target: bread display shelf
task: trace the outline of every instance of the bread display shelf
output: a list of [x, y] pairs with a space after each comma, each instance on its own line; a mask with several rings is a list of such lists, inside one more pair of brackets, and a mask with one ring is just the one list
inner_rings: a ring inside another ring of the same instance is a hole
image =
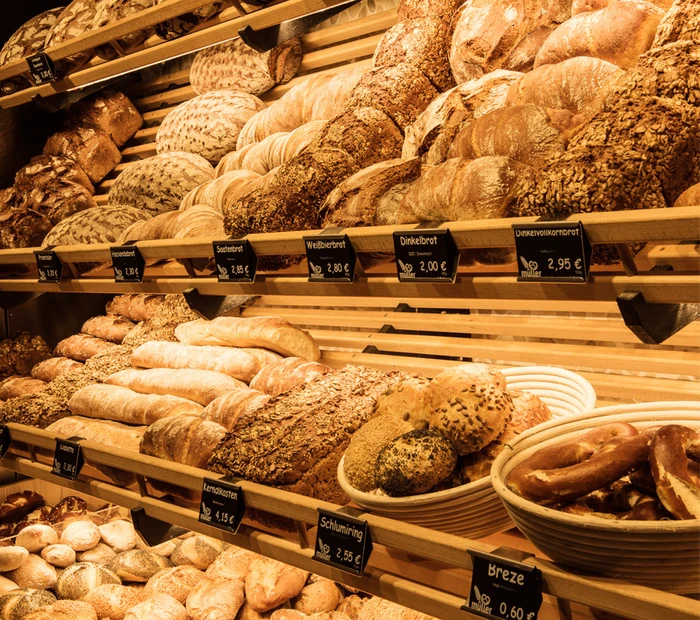
[[[237, 1], [233, 7], [226, 9], [190, 34], [171, 41], [164, 41], [154, 36], [128, 54], [111, 61], [94, 60], [85, 67], [72, 73], [53, 83], [30, 87], [15, 93], [0, 97], [0, 108], [9, 108], [24, 104], [38, 96], [45, 97], [93, 83], [106, 80], [228, 40], [236, 36], [238, 31], [246, 26], [258, 29], [276, 25], [285, 21], [340, 4], [340, 0], [286, 0], [272, 6], [259, 8], [248, 5], [244, 8]], [[49, 57], [54, 61], [120, 38], [127, 34], [141, 30], [210, 3], [203, 0], [172, 0], [109, 25], [45, 50]], [[9, 64], [0, 69], [0, 79], [5, 79], [28, 72], [26, 60], [22, 59]]]
[[[446, 620], [474, 617], [460, 609], [469, 583], [468, 572], [472, 566], [467, 549], [490, 553], [498, 544], [460, 538], [364, 513], [359, 515], [368, 522], [375, 545], [375, 552], [363, 577], [355, 577], [315, 562], [312, 549], [306, 546], [303, 534], [298, 541], [261, 531], [244, 524], [235, 536], [199, 523], [196, 511], [84, 476], [73, 482], [53, 476], [49, 465], [23, 456], [13, 447], [3, 460], [3, 466], [38, 479], [50, 481], [128, 508], [143, 507], [149, 516], [210, 535], [253, 550]], [[543, 592], [559, 599], [558, 605], [561, 610], [569, 609], [569, 604], [587, 605], [640, 620], [650, 620], [669, 615], [680, 620], [690, 620], [700, 613], [700, 602], [652, 589], [601, 578], [580, 576], [563, 570], [543, 558], [526, 560], [543, 571]], [[199, 491], [204, 477], [219, 477], [204, 471], [141, 455], [131, 455], [90, 442], [80, 442], [85, 458], [92, 462], [116, 467]], [[338, 510], [339, 506], [240, 480], [248, 508], [260, 509], [310, 525], [317, 523], [319, 508]], [[13, 441], [49, 451], [55, 447], [55, 434], [16, 424], [8, 424]], [[553, 617], [554, 604], [548, 596], [541, 617]]]

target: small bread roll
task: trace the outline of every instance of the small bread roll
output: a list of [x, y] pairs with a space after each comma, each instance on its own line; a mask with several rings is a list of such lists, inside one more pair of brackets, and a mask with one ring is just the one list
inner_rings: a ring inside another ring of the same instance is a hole
[[221, 553], [211, 565], [206, 570], [206, 576], [215, 579], [237, 579], [244, 581], [249, 571], [250, 565], [253, 560], [259, 556], [255, 553], [238, 547], [232, 546]]
[[138, 604], [142, 599], [142, 593], [141, 589], [134, 587], [118, 585], [101, 585], [90, 592], [82, 599], [95, 609], [99, 618], [108, 618], [111, 620], [123, 620], [128, 610]]
[[37, 553], [46, 547], [58, 543], [58, 535], [54, 529], [48, 525], [37, 524], [30, 525], [21, 530], [17, 536], [16, 540], [16, 544], [27, 549], [31, 553]]
[[50, 564], [56, 567], [65, 568], [75, 563], [76, 559], [76, 553], [70, 546], [63, 544], [52, 544], [41, 550], [41, 557]]
[[345, 614], [353, 620], [357, 620], [364, 604], [364, 600], [354, 594], [345, 597], [336, 609], [337, 612]]
[[308, 615], [316, 613], [335, 611], [343, 598], [343, 594], [333, 581], [324, 579], [305, 586], [298, 597], [294, 599], [293, 606], [294, 609]]
[[245, 596], [243, 582], [236, 580], [215, 580], [204, 578], [195, 587], [187, 598], [186, 609], [192, 620], [209, 620], [213, 618], [228, 619], [235, 619], [245, 600]]
[[97, 614], [92, 606], [86, 602], [77, 601], [61, 600], [41, 608], [25, 616], [23, 620], [98, 620]]
[[133, 549], [137, 544], [138, 536], [131, 522], [123, 520], [116, 520], [98, 527], [103, 541], [103, 542], [110, 546], [116, 553]]
[[81, 599], [92, 590], [102, 585], [107, 584], [120, 585], [121, 581], [119, 577], [103, 565], [84, 562], [75, 564], [67, 568], [59, 577], [56, 586], [55, 592], [59, 599], [69, 599], [76, 600]]
[[152, 596], [131, 608], [126, 613], [124, 620], [188, 620], [188, 616], [186, 608], [178, 601], [173, 597], [167, 594], [161, 593]]
[[172, 566], [171, 562], [167, 559], [154, 553], [143, 550], [134, 549], [118, 553], [110, 565], [110, 569], [124, 581], [145, 583], [155, 574], [164, 569]]
[[250, 569], [245, 581], [245, 592], [246, 598], [255, 611], [262, 613], [273, 609], [299, 595], [306, 583], [309, 573], [298, 568], [290, 566], [266, 557], [259, 557], [251, 562]]
[[[291, 609], [287, 609], [284, 608], [273, 611], [270, 616], [270, 620], [305, 620], [309, 617], [307, 615], [297, 610]], [[263, 617], [258, 614], [258, 619]]]
[[5, 620], [19, 620], [28, 614], [47, 605], [54, 603], [56, 599], [52, 593], [46, 591], [34, 589], [16, 589], [0, 597], [0, 616]]
[[100, 542], [100, 531], [97, 525], [89, 521], [76, 521], [71, 523], [66, 527], [61, 535], [61, 543], [66, 544], [76, 551], [85, 551], [94, 547]]
[[378, 398], [375, 408], [374, 415], [382, 415], [389, 414], [397, 416], [411, 424], [414, 429], [421, 430], [428, 428], [429, 421], [427, 418], [424, 403], [425, 396], [430, 382], [426, 377], [416, 376], [401, 380]]
[[94, 547], [88, 550], [78, 554], [78, 558], [79, 562], [90, 562], [108, 566], [116, 556], [115, 552], [111, 547], [104, 543], [100, 542]]
[[177, 547], [180, 542], [176, 539], [172, 539], [149, 548], [150, 551], [159, 555], [163, 557], [169, 558]]
[[56, 585], [57, 577], [56, 569], [39, 556], [34, 554], [29, 554], [24, 563], [18, 568], [5, 574], [9, 579], [17, 584], [19, 588], [43, 590], [52, 588]]
[[144, 596], [150, 597], [158, 593], [165, 593], [170, 595], [184, 605], [190, 592], [195, 588], [199, 581], [205, 578], [205, 573], [190, 565], [182, 565], [160, 571], [149, 580], [144, 590]]
[[0, 576], [0, 596], [5, 594], [20, 587], [17, 584], [6, 577]]
[[6, 546], [4, 547], [0, 547], [0, 572], [6, 572], [14, 570], [20, 567], [27, 559], [29, 555], [29, 551], [23, 547], [17, 546]]
[[170, 558], [173, 565], [191, 565], [200, 570], [205, 570], [211, 565], [223, 550], [223, 542], [206, 536], [197, 535], [180, 542], [173, 552]]

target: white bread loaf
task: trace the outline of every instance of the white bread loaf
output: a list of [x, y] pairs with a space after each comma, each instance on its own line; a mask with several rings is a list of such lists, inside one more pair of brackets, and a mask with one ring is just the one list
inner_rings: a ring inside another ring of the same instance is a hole
[[186, 608], [176, 599], [168, 594], [162, 593], [157, 593], [147, 598], [129, 609], [124, 617], [124, 620], [188, 620], [188, 616]]
[[132, 523], [129, 521], [119, 519], [99, 526], [102, 541], [116, 552], [128, 551], [136, 546], [139, 539]]
[[90, 521], [81, 521], [70, 522], [63, 531], [60, 539], [61, 543], [69, 546], [76, 551], [86, 551], [96, 546], [100, 540], [100, 532], [98, 526], [94, 523]]
[[151, 578], [147, 583], [144, 589], [144, 596], [148, 597], [156, 594], [163, 593], [168, 594], [184, 605], [189, 594], [205, 576], [203, 572], [190, 565], [175, 566], [177, 567], [162, 570]]
[[197, 53], [190, 69], [190, 83], [197, 94], [226, 89], [238, 92], [260, 95], [268, 91], [276, 85], [288, 82], [297, 72], [302, 57], [301, 42], [295, 37], [264, 53], [258, 52], [246, 44], [239, 38], [206, 48]]
[[89, 335], [118, 344], [120, 344], [128, 333], [136, 324], [123, 317], [111, 316], [96, 316], [87, 320], [81, 327], [81, 333]]
[[255, 410], [263, 405], [269, 400], [270, 396], [259, 391], [251, 389], [244, 389], [229, 392], [211, 402], [204, 410], [202, 414], [202, 419], [219, 424], [228, 430], [232, 430], [238, 419], [244, 416], [254, 414]]
[[15, 540], [15, 544], [26, 549], [31, 553], [38, 553], [47, 546], [58, 543], [58, 535], [52, 526], [41, 524], [34, 524], [26, 527], [21, 530]]
[[212, 580], [205, 577], [195, 587], [187, 598], [186, 607], [191, 620], [209, 620], [213, 618], [218, 618], [222, 620], [235, 619], [245, 600], [243, 582], [236, 580]]
[[57, 577], [56, 569], [38, 555], [34, 554], [30, 554], [20, 567], [6, 573], [5, 576], [16, 584], [21, 589], [27, 589], [46, 590], [56, 587]]
[[226, 90], [219, 90], [200, 95], [179, 105], [165, 118], [160, 126], [156, 139], [158, 153], [183, 151], [196, 154], [215, 164], [227, 153], [235, 149], [239, 133], [244, 124], [256, 113], [266, 108], [265, 104], [253, 95]]
[[185, 369], [166, 369], [158, 368], [143, 370], [129, 369], [118, 372], [107, 378], [106, 383], [126, 387], [143, 394], [168, 394], [188, 399], [205, 406], [226, 392], [232, 390], [242, 389], [246, 387], [244, 383], [227, 375], [209, 370]]
[[257, 347], [269, 349], [287, 357], [296, 356], [312, 361], [320, 361], [320, 351], [312, 338], [304, 331], [294, 327], [286, 320], [276, 317], [239, 318], [235, 317], [219, 317], [210, 321], [201, 319], [179, 325], [175, 330], [175, 334], [179, 341], [187, 344], [198, 345], [232, 346], [243, 347]]
[[161, 213], [178, 209], [182, 200], [189, 191], [214, 178], [214, 169], [208, 161], [199, 155], [187, 152], [167, 152], [134, 163], [118, 177], [109, 192], [109, 204], [130, 205], [139, 208], [152, 216]]
[[309, 573], [298, 568], [287, 565], [272, 559], [260, 556], [251, 562], [245, 581], [245, 596], [247, 601], [257, 613], [264, 613], [273, 609], [290, 600], [301, 593], [308, 577]]
[[268, 365], [261, 369], [250, 382], [250, 388], [272, 396], [276, 396], [321, 375], [332, 370], [328, 366], [296, 357], [289, 357]]
[[179, 397], [168, 395], [142, 394], [121, 386], [102, 384], [94, 384], [80, 389], [70, 399], [68, 405], [73, 415], [96, 419], [110, 420], [128, 424], [149, 425], [162, 418], [186, 414], [191, 415], [201, 415], [203, 407], [195, 402]]

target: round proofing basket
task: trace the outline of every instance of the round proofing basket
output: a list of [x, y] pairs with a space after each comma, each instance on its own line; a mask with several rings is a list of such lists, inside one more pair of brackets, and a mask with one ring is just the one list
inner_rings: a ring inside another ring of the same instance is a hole
[[[338, 466], [338, 480], [342, 489], [357, 505], [374, 514], [456, 535], [472, 538], [479, 538], [512, 528], [513, 523], [487, 477], [469, 484], [433, 493], [397, 498], [362, 492], [351, 486], [344, 474], [344, 456]], [[519, 367], [502, 371], [506, 378], [507, 388], [528, 391], [538, 396], [548, 405], [555, 419], [580, 413], [595, 407], [596, 397], [594, 390], [588, 381], [575, 373], [555, 367]]]
[[525, 500], [508, 489], [505, 482], [516, 465], [541, 448], [571, 439], [596, 427], [611, 422], [631, 423], [641, 430], [664, 424], [681, 424], [700, 429], [700, 402], [661, 402], [600, 408], [572, 418], [555, 420], [530, 430], [516, 438], [495, 461], [491, 473], [492, 484], [516, 525], [535, 546], [559, 564], [680, 594], [690, 594], [700, 592], [700, 520], [672, 521], [614, 521], [565, 513]]

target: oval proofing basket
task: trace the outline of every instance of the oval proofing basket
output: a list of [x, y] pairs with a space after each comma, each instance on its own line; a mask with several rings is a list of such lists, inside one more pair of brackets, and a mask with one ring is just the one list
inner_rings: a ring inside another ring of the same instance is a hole
[[588, 572], [613, 577], [680, 594], [692, 594], [700, 591], [700, 520], [672, 521], [613, 521], [599, 518], [567, 514], [526, 500], [509, 490], [505, 483], [509, 474], [516, 465], [540, 448], [573, 438], [591, 429], [609, 422], [624, 422], [634, 424], [639, 430], [663, 424], [682, 424], [700, 429], [700, 402], [661, 402], [600, 408], [573, 418], [554, 420], [521, 434], [494, 462], [491, 477], [493, 485], [516, 525], [536, 547], [560, 564]]
[[[511, 528], [513, 523], [487, 477], [469, 484], [433, 493], [397, 498], [362, 492], [352, 487], [344, 474], [344, 456], [338, 466], [338, 481], [345, 493], [359, 506], [372, 513], [448, 533], [471, 538], [479, 538]], [[594, 390], [587, 380], [573, 372], [554, 367], [537, 367], [512, 368], [502, 371], [506, 378], [508, 388], [528, 391], [540, 397], [549, 407], [555, 419], [580, 413], [595, 407], [596, 397]]]

